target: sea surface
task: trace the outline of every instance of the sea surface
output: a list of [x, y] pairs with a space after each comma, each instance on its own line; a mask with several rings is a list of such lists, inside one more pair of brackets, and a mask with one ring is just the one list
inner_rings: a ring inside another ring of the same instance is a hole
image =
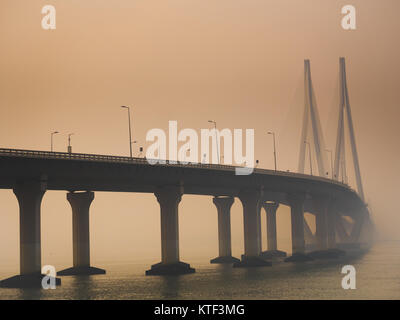
[[[189, 261], [192, 267], [196, 268], [196, 273], [182, 276], [145, 276], [144, 272], [149, 268], [151, 263], [116, 262], [94, 266], [107, 269], [107, 275], [85, 276], [74, 276], [62, 277], [62, 285], [53, 290], [33, 289], [12, 289], [0, 288], [0, 299], [219, 299], [375, 299], [400, 299], [400, 241], [386, 241], [377, 243], [366, 253], [362, 255], [353, 255], [334, 261], [316, 261], [296, 264], [277, 261], [270, 267], [243, 269], [235, 269], [228, 265], [211, 265], [207, 260], [199, 261]], [[341, 283], [344, 276], [341, 272], [343, 265], [353, 265], [356, 270], [356, 289], [343, 290]], [[12, 275], [1, 271], [0, 276], [3, 279]]]

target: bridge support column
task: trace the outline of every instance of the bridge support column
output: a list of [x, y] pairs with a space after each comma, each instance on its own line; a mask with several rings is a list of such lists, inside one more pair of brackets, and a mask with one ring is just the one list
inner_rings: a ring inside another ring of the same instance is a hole
[[333, 231], [333, 236], [335, 236], [335, 219], [331, 220], [329, 217], [329, 207], [332, 200], [327, 196], [321, 196], [313, 198], [314, 215], [316, 215], [316, 228], [317, 250], [310, 253], [309, 254], [310, 257], [318, 259], [329, 259], [338, 258], [346, 253], [333, 247], [329, 247], [328, 242], [329, 237], [328, 234]]
[[316, 218], [316, 232], [317, 246], [318, 250], [326, 250], [328, 247], [327, 240], [327, 216], [328, 212], [327, 212], [329, 204], [329, 198], [325, 197], [313, 198], [313, 204], [315, 212]]
[[160, 205], [161, 215], [161, 262], [151, 266], [151, 269], [146, 271], [146, 275], [174, 275], [179, 274], [194, 273], [195, 269], [191, 268], [189, 264], [184, 263], [179, 261], [179, 235], [178, 212], [178, 208], [182, 195], [181, 187], [173, 186], [166, 186], [158, 189], [155, 193], [155, 195]]
[[305, 251], [304, 225], [304, 208], [305, 195], [300, 193], [294, 194], [289, 194], [287, 198], [289, 202], [291, 209], [291, 224], [292, 246], [292, 256], [285, 259], [286, 262], [295, 262], [308, 261], [313, 259], [305, 255]]
[[327, 217], [327, 246], [329, 249], [333, 249], [337, 247], [336, 242], [336, 232], [335, 228], [336, 222], [336, 217], [338, 213], [337, 210], [336, 204], [333, 200], [328, 208]]
[[354, 225], [350, 235], [350, 239], [351, 243], [355, 244], [359, 244], [360, 242], [360, 237], [364, 222], [366, 220], [364, 216], [364, 212], [362, 211], [361, 210], [359, 215], [355, 220]]
[[234, 267], [248, 267], [271, 266], [270, 262], [266, 261], [260, 257], [261, 250], [260, 245], [260, 225], [259, 227], [260, 219], [260, 209], [261, 191], [247, 191], [239, 193], [239, 198], [243, 206], [244, 228], [244, 247], [245, 251], [241, 261], [234, 264]]
[[71, 275], [83, 275], [106, 274], [105, 270], [93, 267], [90, 266], [90, 243], [89, 220], [89, 209], [94, 197], [94, 192], [69, 192], [67, 195], [67, 199], [71, 205], [72, 211], [73, 244], [73, 267], [61, 271], [56, 274], [64, 276]]
[[340, 242], [341, 244], [350, 242], [350, 240], [348, 234], [344, 225], [343, 217], [338, 215], [337, 214], [335, 222], [336, 224], [336, 231], [337, 231]]
[[262, 258], [285, 257], [286, 257], [286, 252], [281, 251], [277, 249], [277, 234], [276, 217], [276, 213], [280, 203], [274, 202], [265, 202], [262, 206], [266, 212], [267, 228], [267, 246], [268, 250], [261, 253]]
[[230, 263], [239, 262], [240, 260], [236, 258], [232, 257], [231, 246], [231, 222], [230, 211], [231, 207], [234, 202], [234, 197], [214, 197], [213, 202], [217, 208], [218, 216], [218, 230], [219, 252], [219, 256], [211, 260], [210, 263]]
[[[20, 212], [20, 275], [9, 278], [0, 282], [0, 287], [18, 288], [31, 287], [41, 287], [43, 276], [41, 272], [41, 213], [40, 211], [42, 198], [46, 190], [46, 183], [42, 181], [25, 181], [17, 184], [13, 190], [18, 200]], [[61, 284], [60, 279], [54, 279], [57, 286]]]

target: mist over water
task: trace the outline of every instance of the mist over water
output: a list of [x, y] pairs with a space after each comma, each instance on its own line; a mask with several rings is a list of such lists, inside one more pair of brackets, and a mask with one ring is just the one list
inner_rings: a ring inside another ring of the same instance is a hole
[[[196, 273], [187, 275], [163, 277], [159, 276], [145, 276], [144, 273], [154, 261], [138, 263], [105, 263], [100, 264], [108, 271], [106, 275], [82, 277], [75, 276], [69, 277], [62, 277], [62, 285], [54, 290], [18, 289], [0, 289], [0, 299], [219, 299], [374, 299], [400, 299], [400, 241], [395, 241], [377, 242], [370, 251], [361, 256], [349, 256], [340, 260], [332, 261], [314, 261], [309, 263], [295, 264], [279, 262], [270, 267], [242, 269], [235, 269], [228, 265], [210, 265], [207, 260], [190, 261], [191, 265], [196, 268]], [[356, 268], [356, 290], [344, 290], [341, 286], [342, 277], [341, 270], [343, 266], [349, 264]], [[0, 277], [4, 278], [6, 274], [2, 272]]]
[[[278, 170], [297, 172], [304, 98], [303, 60], [311, 59], [313, 83], [327, 149], [333, 151], [336, 144], [339, 90], [338, 81], [338, 57], [346, 57], [351, 104], [366, 200], [381, 239], [394, 240], [378, 243], [361, 258], [331, 262], [321, 261], [298, 265], [279, 263], [270, 268], [240, 269], [209, 264], [209, 259], [216, 257], [218, 249], [217, 213], [211, 197], [184, 195], [179, 208], [180, 259], [195, 268], [197, 273], [178, 277], [145, 277], [144, 272], [160, 260], [160, 208], [153, 194], [97, 192], [90, 210], [90, 248], [92, 265], [108, 270], [104, 276], [62, 278], [62, 286], [53, 291], [0, 289], [0, 299], [314, 299], [400, 299], [400, 252], [398, 204], [399, 114], [400, 44], [398, 40], [400, 1], [357, 0], [357, 30], [345, 31], [340, 27], [341, 1], [247, 1], [186, 1], [74, 0], [57, 2], [57, 30], [45, 31], [40, 27], [42, 1], [0, 0], [0, 148], [50, 150], [50, 133], [56, 130], [61, 133], [54, 137], [54, 151], [66, 151], [68, 133], [75, 133], [72, 139], [73, 152], [118, 155], [128, 155], [126, 113], [119, 108], [124, 104], [132, 107], [132, 139], [139, 141], [134, 146], [134, 155], [138, 155], [140, 146], [147, 148], [146, 133], [153, 128], [166, 130], [170, 120], [178, 121], [180, 129], [191, 128], [198, 131], [208, 125], [208, 118], [217, 121], [219, 129], [255, 129], [255, 159], [260, 161], [259, 168], [274, 168], [272, 141], [266, 131], [276, 131]], [[71, 208], [66, 199], [66, 191], [49, 191], [44, 195], [41, 212], [42, 264], [55, 265], [59, 271], [72, 265], [72, 229]], [[19, 211], [17, 199], [11, 190], [0, 190], [0, 281], [19, 273]], [[238, 258], [243, 252], [243, 207], [237, 198], [232, 207], [232, 253]], [[277, 213], [278, 249], [291, 253], [290, 209], [282, 204]], [[352, 263], [357, 269], [357, 290], [341, 289], [341, 266]], [[348, 156], [349, 184], [355, 188], [351, 158]], [[315, 232], [315, 217], [306, 214], [306, 220]], [[266, 242], [265, 213], [262, 217], [263, 246]], [[316, 169], [315, 155], [309, 161]]]

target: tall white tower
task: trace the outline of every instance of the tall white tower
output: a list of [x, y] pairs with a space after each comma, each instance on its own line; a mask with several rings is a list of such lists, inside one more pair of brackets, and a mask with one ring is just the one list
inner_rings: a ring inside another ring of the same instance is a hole
[[[312, 83], [310, 65], [310, 61], [305, 59], [304, 64], [304, 109], [303, 124], [300, 145], [299, 163], [298, 172], [304, 173], [306, 158], [306, 145], [310, 147], [314, 146], [314, 154], [315, 152], [318, 168], [318, 174], [322, 177], [327, 177], [328, 173], [325, 169], [326, 158], [325, 151], [325, 147], [316, 100]], [[310, 149], [309, 156], [311, 158], [312, 153]], [[312, 167], [312, 159], [309, 159], [311, 165]], [[309, 124], [311, 121], [311, 129], [310, 131]]]
[[346, 177], [345, 154], [345, 123], [347, 122], [349, 132], [350, 142], [357, 186], [357, 190], [362, 200], [365, 201], [360, 172], [358, 156], [356, 145], [355, 136], [350, 105], [347, 85], [346, 72], [345, 58], [341, 57], [339, 60], [340, 68], [340, 94], [339, 113], [335, 160], [334, 165], [334, 177], [337, 181], [342, 177]]

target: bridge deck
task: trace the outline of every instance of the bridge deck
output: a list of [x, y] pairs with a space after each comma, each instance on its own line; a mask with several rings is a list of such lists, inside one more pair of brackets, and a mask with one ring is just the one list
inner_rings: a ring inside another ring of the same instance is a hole
[[73, 153], [10, 149], [2, 148], [0, 152], [0, 188], [7, 189], [12, 189], [17, 181], [41, 178], [47, 180], [47, 190], [55, 190], [78, 191], [83, 190], [121, 192], [154, 192], [156, 188], [165, 185], [182, 185], [185, 194], [221, 196], [237, 196], [243, 190], [253, 189], [264, 190], [265, 200], [274, 200], [287, 204], [286, 195], [290, 193], [303, 192], [309, 197], [305, 204], [306, 209], [312, 210], [311, 197], [321, 195], [327, 195], [339, 199], [344, 211], [354, 211], [361, 206], [366, 206], [356, 192], [347, 185], [337, 181], [327, 178], [297, 173], [256, 168], [251, 175], [235, 175], [235, 166], [213, 164], [193, 163], [184, 164], [168, 162], [152, 165], [144, 158], [134, 158], [119, 156]]

